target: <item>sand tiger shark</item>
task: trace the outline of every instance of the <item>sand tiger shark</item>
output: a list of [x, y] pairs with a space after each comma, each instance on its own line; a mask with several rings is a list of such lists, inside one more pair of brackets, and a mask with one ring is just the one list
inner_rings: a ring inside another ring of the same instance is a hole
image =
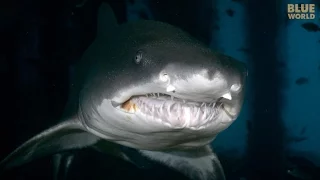
[[[36, 135], [24, 143], [4, 159], [0, 164], [1, 170], [17, 167], [40, 157], [68, 150], [95, 146], [102, 142], [109, 142], [126, 147], [137, 149], [143, 156], [166, 165], [192, 179], [203, 180], [216, 180], [225, 179], [222, 167], [217, 157], [211, 149], [210, 144], [220, 132], [229, 127], [239, 115], [243, 103], [244, 89], [247, 70], [244, 64], [226, 55], [215, 52], [180, 29], [168, 24], [161, 22], [145, 20], [118, 25], [110, 7], [104, 3], [100, 6], [98, 13], [97, 30], [96, 38], [84, 53], [76, 70], [76, 75], [73, 81], [65, 113], [59, 123]], [[104, 146], [101, 151], [109, 151]]]

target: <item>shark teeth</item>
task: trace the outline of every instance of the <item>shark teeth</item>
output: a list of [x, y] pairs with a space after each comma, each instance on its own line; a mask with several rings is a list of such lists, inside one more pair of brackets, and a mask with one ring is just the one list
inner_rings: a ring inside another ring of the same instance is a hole
[[208, 127], [211, 123], [215, 121], [220, 114], [222, 108], [220, 100], [221, 98], [214, 102], [198, 102], [181, 99], [174, 97], [174, 96], [161, 93], [149, 93], [144, 95], [134, 96], [129, 99], [125, 102], [119, 105], [115, 104], [117, 108], [127, 113], [135, 114], [139, 116], [144, 120], [150, 122], [155, 122], [160, 123], [168, 127], [177, 129], [184, 128], [188, 128], [192, 130], [199, 130]]
[[149, 93], [144, 96], [149, 97], [158, 97], [159, 98], [161, 96], [165, 96], [165, 97], [169, 96], [169, 95], [161, 93]]
[[172, 101], [168, 97], [163, 99], [157, 98], [144, 97], [140, 96], [141, 97], [136, 97], [131, 99], [131, 104], [135, 104], [139, 109], [139, 113], [145, 114], [145, 118], [148, 120], [153, 120], [153, 121], [157, 120], [170, 127], [175, 128], [189, 128], [193, 130], [197, 130], [205, 128], [209, 123], [219, 115], [220, 109], [218, 105], [221, 103], [210, 102], [212, 103], [205, 103]]
[[[160, 100], [165, 100], [178, 101], [184, 103], [189, 103], [193, 104], [192, 103], [196, 105], [196, 104], [200, 104], [202, 102], [187, 101], [189, 100], [183, 99], [182, 99], [175, 97], [174, 96], [162, 93], [149, 93], [143, 96], [147, 98], [152, 98]], [[136, 96], [139, 97], [141, 96]]]
[[129, 99], [129, 100], [124, 103], [121, 104], [121, 108], [119, 108], [129, 113], [135, 113], [138, 109], [137, 105], [134, 103]]

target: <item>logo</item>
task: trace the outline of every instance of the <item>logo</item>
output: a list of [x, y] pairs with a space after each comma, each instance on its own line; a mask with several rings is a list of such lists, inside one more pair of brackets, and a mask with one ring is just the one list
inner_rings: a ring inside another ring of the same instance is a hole
[[291, 19], [315, 19], [315, 4], [288, 4], [287, 7], [288, 18]]

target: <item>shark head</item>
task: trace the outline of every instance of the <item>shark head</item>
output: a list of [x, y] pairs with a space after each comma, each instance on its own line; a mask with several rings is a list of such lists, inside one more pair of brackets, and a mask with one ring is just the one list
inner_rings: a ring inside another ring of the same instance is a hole
[[[90, 73], [90, 78], [80, 96], [81, 118], [87, 128], [97, 135], [104, 138], [130, 147], [149, 150], [155, 150], [167, 148], [186, 148], [206, 145], [220, 132], [228, 127], [238, 116], [241, 109], [243, 100], [245, 79], [248, 73], [244, 64], [228, 56], [214, 52], [210, 49], [181, 30], [165, 23], [150, 21], [141, 21], [120, 26], [117, 36], [110, 37], [105, 41], [96, 42], [100, 48], [94, 48], [95, 65]], [[92, 59], [92, 56], [84, 56]]]
[[[222, 167], [218, 159], [208, 144], [222, 131], [232, 124], [239, 114], [242, 106], [247, 72], [244, 64], [228, 56], [215, 52], [183, 31], [168, 24], [154, 21], [141, 21], [112, 26], [110, 22], [116, 22], [110, 6], [104, 4], [99, 8], [97, 35], [94, 41], [82, 56], [82, 60], [77, 65], [76, 72], [71, 84], [68, 104], [64, 115], [60, 122], [29, 139], [0, 162], [0, 174], [8, 168], [12, 168], [46, 155], [68, 150], [92, 146], [102, 151], [122, 158], [130, 162], [140, 155], [164, 164], [177, 170], [192, 179], [206, 180], [211, 179], [225, 179]], [[132, 156], [125, 151], [128, 147], [135, 148], [140, 152]], [[70, 165], [61, 165], [65, 168]]]

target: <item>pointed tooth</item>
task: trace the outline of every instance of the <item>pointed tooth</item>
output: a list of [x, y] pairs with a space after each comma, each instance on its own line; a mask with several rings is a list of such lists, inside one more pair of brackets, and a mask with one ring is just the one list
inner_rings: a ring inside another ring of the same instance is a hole
[[208, 104], [204, 103], [205, 111], [207, 109], [207, 105]]
[[150, 113], [151, 115], [152, 113], [152, 108], [148, 108], [148, 110]]
[[170, 116], [170, 106], [172, 105], [168, 105], [167, 107], [168, 119]]
[[160, 107], [160, 109], [162, 109], [165, 103], [165, 102], [164, 100]]
[[163, 115], [164, 115], [163, 110], [165, 102], [163, 102], [163, 103], [160, 107], [160, 114]]
[[186, 127], [190, 125], [190, 121], [192, 117], [191, 116], [192, 112], [191, 114], [192, 109], [191, 108], [187, 108], [185, 112], [186, 114], [187, 112], [189, 116], [187, 117], [186, 115], [187, 119], [186, 117], [186, 123], [185, 121], [184, 127]]
[[206, 116], [207, 116], [205, 120], [204, 120], [202, 124], [205, 124], [211, 119], [212, 113], [208, 112], [207, 111]]
[[179, 103], [177, 104], [178, 108], [178, 118], [180, 122], [181, 118], [181, 113], [182, 115], [181, 109], [182, 111], [181, 104]]
[[204, 121], [207, 115], [207, 108], [205, 106], [204, 111], [202, 118], [205, 118], [203, 119]]
[[155, 111], [155, 112], [157, 115], [160, 114], [160, 108], [156, 108]]
[[199, 120], [200, 112], [200, 108], [197, 108], [196, 119], [197, 120]]
[[211, 119], [215, 116], [216, 112], [217, 111], [213, 111], [211, 116], [210, 119]]
[[160, 116], [161, 116], [161, 106], [158, 108], [156, 108], [157, 115]]
[[155, 119], [155, 105], [153, 105], [152, 108], [152, 115], [154, 121]]

